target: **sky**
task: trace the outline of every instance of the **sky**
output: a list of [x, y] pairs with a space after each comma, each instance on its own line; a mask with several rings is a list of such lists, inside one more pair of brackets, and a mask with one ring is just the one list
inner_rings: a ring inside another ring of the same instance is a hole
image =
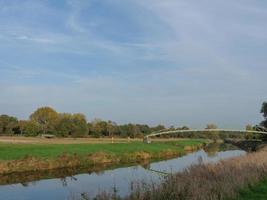
[[0, 113], [16, 116], [20, 119], [25, 119], [40, 106], [51, 106], [59, 112], [84, 113], [89, 121], [95, 118], [115, 121], [119, 123], [145, 123], [151, 125], [161, 124], [179, 126], [187, 125], [193, 128], [203, 128], [208, 123], [214, 123], [223, 128], [242, 128], [247, 124], [256, 124], [262, 120], [260, 109], [262, 102], [267, 100], [266, 76], [267, 72], [267, 1], [257, 0], [120, 0], [0, 0]]

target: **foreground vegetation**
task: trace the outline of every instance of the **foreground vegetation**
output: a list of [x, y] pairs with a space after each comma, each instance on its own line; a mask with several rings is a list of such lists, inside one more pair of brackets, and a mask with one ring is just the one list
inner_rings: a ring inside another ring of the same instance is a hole
[[240, 193], [238, 200], [266, 200], [267, 198], [267, 179], [264, 179], [264, 180], [259, 183], [258, 183], [254, 185], [249, 186], [248, 188], [244, 189], [241, 190]]
[[57, 169], [55, 168], [71, 167], [97, 165], [106, 164], [138, 162], [140, 161], [152, 159], [161, 158], [168, 156], [174, 156], [182, 154], [186, 151], [200, 148], [200, 147], [209, 141], [200, 139], [198, 140], [182, 140], [170, 142], [155, 142], [149, 145], [141, 142], [120, 143], [112, 144], [8, 144], [0, 143], [0, 173], [7, 173], [29, 171], [34, 170]]
[[[246, 154], [248, 155], [221, 161], [215, 164], [205, 164], [201, 162], [197, 165], [192, 166], [182, 172], [168, 176], [159, 184], [153, 184], [135, 183], [133, 191], [128, 197], [122, 198], [116, 196], [116, 193], [113, 194], [101, 193], [94, 199], [99, 200], [116, 199], [133, 200], [208, 200], [206, 199], [213, 200], [245, 199], [266, 199], [266, 192], [259, 190], [266, 188], [267, 181], [264, 181], [267, 174], [267, 147], [258, 152]], [[241, 189], [246, 188], [250, 188], [254, 188], [253, 194], [250, 192], [240, 192]], [[255, 188], [260, 181], [263, 181], [259, 189], [255, 190]], [[254, 191], [262, 191], [258, 195]]]

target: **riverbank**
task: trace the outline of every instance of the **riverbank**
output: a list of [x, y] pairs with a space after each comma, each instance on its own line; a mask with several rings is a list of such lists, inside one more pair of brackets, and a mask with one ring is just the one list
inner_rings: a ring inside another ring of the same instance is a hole
[[110, 144], [12, 144], [0, 143], [0, 174], [20, 173], [24, 172], [33, 171], [48, 170], [64, 168], [69, 168], [95, 166], [140, 162], [147, 160], [171, 157], [181, 155], [188, 151], [197, 150], [210, 141], [198, 139], [199, 140], [182, 140], [174, 141], [154, 142], [151, 144], [145, 144], [141, 142], [118, 143]]
[[[242, 190], [253, 187], [255, 188], [260, 187], [264, 188], [267, 187], [267, 183], [265, 179], [267, 175], [267, 149], [266, 147], [256, 152], [247, 154], [247, 155], [220, 161], [217, 163], [201, 163], [191, 166], [182, 172], [171, 175], [164, 179], [162, 183], [158, 184], [150, 184], [144, 185], [141, 183], [136, 183], [132, 192], [128, 197], [120, 199], [129, 200], [159, 200], [166, 199], [179, 200], [181, 199], [200, 200], [213, 199], [211, 200], [236, 199], [259, 199], [256, 190], [254, 190], [253, 198], [249, 198], [249, 193], [242, 194]], [[106, 200], [111, 198], [114, 194], [109, 195], [105, 193], [99, 195], [96, 199]]]
[[241, 190], [240, 193], [238, 200], [266, 200], [267, 198], [267, 179], [264, 179], [264, 180], [254, 185], [250, 185], [250, 186], [246, 188]]

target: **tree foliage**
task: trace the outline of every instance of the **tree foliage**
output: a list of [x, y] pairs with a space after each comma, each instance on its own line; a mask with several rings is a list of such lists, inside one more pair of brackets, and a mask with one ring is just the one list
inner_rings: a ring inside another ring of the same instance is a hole
[[71, 114], [63, 113], [65, 114], [59, 114], [58, 121], [58, 122], [55, 129], [56, 129], [56, 134], [57, 136], [68, 137], [81, 137], [87, 135], [88, 131], [87, 122], [86, 117], [82, 114]]
[[41, 129], [40, 125], [36, 122], [32, 120], [20, 120], [19, 123], [20, 134], [27, 136], [36, 136], [40, 133]]
[[30, 120], [31, 120], [37, 123], [41, 128], [41, 132], [44, 134], [48, 133], [50, 134], [54, 134], [56, 130], [55, 131], [55, 126], [58, 121], [58, 113], [53, 109], [49, 107], [44, 107], [37, 109], [32, 115], [31, 113]]
[[0, 115], [0, 134], [3, 135], [10, 135], [16, 133], [18, 128], [18, 121], [16, 117], [14, 117], [6, 115]]
[[264, 119], [265, 120], [261, 122], [261, 125], [267, 128], [267, 102], [263, 102], [261, 109], [261, 113], [263, 114]]
[[217, 125], [210, 123], [209, 125], [208, 123], [205, 129], [218, 129]]

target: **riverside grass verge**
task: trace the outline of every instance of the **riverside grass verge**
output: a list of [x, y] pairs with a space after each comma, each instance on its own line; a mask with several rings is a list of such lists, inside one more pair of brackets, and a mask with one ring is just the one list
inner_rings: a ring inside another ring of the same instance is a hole
[[267, 198], [267, 178], [262, 181], [254, 185], [250, 185], [250, 186], [246, 188], [241, 190], [240, 193], [240, 194], [237, 200], [266, 200]]
[[120, 143], [110, 144], [8, 144], [0, 143], [0, 174], [21, 173], [21, 172], [32, 171], [49, 170], [63, 168], [67, 168], [84, 167], [101, 165], [140, 162], [146, 160], [182, 155], [186, 151], [195, 150], [200, 148], [210, 141], [206, 140], [200, 139], [189, 139], [187, 140], [183, 140], [164, 142], [154, 142], [151, 144], [145, 144], [141, 142]]
[[123, 198], [115, 195], [116, 193], [111, 194], [103, 192], [96, 196], [93, 200], [107, 200], [111, 199], [130, 200], [239, 200], [251, 200], [266, 199], [267, 177], [267, 148], [265, 147], [257, 152], [249, 153], [246, 155], [220, 161], [216, 163], [210, 163], [206, 164], [200, 161], [201, 162], [186, 169], [182, 172], [170, 175], [164, 178], [161, 183], [145, 183], [139, 182], [133, 183], [131, 195]]

